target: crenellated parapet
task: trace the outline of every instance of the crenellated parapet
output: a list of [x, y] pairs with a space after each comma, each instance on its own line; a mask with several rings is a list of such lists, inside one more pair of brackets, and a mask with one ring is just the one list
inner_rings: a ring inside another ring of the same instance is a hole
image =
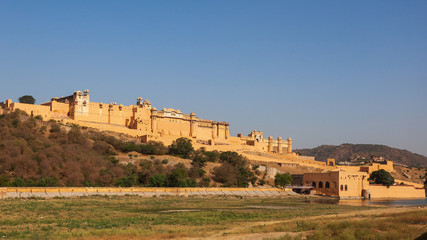
[[270, 136], [266, 139], [263, 138], [263, 134], [264, 133], [259, 130], [253, 130], [249, 135], [248, 133], [247, 137], [241, 135], [243, 134], [238, 134], [238, 138], [240, 139], [242, 145], [246, 145], [253, 146], [257, 149], [260, 150], [267, 152], [272, 152], [280, 154], [292, 154], [292, 139], [290, 138], [286, 139], [288, 140], [283, 140], [282, 137], [277, 137], [279, 138], [275, 139], [271, 136]]

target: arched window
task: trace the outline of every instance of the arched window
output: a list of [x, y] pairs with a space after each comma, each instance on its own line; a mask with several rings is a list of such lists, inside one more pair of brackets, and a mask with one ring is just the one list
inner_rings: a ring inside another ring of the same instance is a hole
[[345, 185], [345, 191], [349, 190], [348, 189], [347, 185]]
[[316, 182], [313, 181], [312, 183], [312, 187], [315, 188], [316, 188]]
[[343, 191], [343, 185], [340, 185], [340, 190]]
[[323, 188], [323, 183], [320, 181], [318, 185], [319, 188]]
[[325, 184], [325, 188], [330, 188], [330, 186], [329, 182], [326, 182]]

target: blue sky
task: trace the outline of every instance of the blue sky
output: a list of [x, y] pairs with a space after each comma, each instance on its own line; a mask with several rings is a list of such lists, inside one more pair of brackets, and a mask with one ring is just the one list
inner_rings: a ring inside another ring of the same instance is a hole
[[134, 104], [137, 97], [148, 98], [156, 108], [168, 107], [177, 108], [186, 113], [195, 112], [201, 118], [230, 122], [232, 134], [247, 133], [254, 129], [261, 130], [268, 136], [293, 137], [295, 148], [315, 147], [322, 144], [361, 143], [383, 144], [427, 155], [427, 1], [179, 1], [3, 1], [0, 5], [0, 102], [9, 97], [16, 101], [21, 95], [32, 94], [40, 104], [54, 96], [66, 96], [77, 90], [90, 89], [92, 101], [109, 103], [114, 101], [125, 105]]

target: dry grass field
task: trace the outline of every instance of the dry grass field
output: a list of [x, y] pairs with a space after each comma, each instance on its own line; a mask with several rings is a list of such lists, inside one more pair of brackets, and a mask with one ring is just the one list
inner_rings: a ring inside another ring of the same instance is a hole
[[427, 208], [408, 207], [394, 208], [380, 208], [311, 203], [309, 197], [266, 198], [214, 197], [207, 198], [197, 197], [166, 197], [144, 198], [132, 196], [97, 196], [93, 197], [41, 199], [8, 199], [0, 201], [0, 238], [7, 239], [167, 239], [171, 238], [186, 239], [350, 239], [414, 239], [427, 231]]

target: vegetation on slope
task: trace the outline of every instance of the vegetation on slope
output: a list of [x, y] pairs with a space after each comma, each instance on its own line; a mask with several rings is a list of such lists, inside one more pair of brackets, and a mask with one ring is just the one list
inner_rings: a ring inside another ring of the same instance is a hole
[[[0, 115], [0, 186], [14, 186], [18, 187], [31, 186], [122, 186], [183, 187], [210, 186], [214, 182], [206, 176], [205, 166], [207, 162], [217, 162], [221, 165], [214, 169], [212, 173], [213, 179], [219, 186], [232, 186], [247, 187], [250, 183], [255, 184], [257, 179], [249, 166], [247, 159], [234, 152], [209, 152], [203, 148], [194, 150], [190, 139], [180, 138], [175, 141], [169, 146], [165, 146], [160, 142], [151, 141], [146, 144], [138, 144], [134, 142], [127, 142], [94, 130], [83, 129], [76, 125], [65, 126], [55, 121], [43, 122], [40, 116], [32, 117], [19, 110], [11, 113]], [[157, 159], [143, 160], [125, 165], [120, 163], [114, 156], [118, 153], [125, 153], [134, 151], [142, 154], [155, 155], [169, 154], [192, 160], [191, 168], [187, 168], [182, 164], [171, 165]]]
[[382, 157], [387, 160], [391, 160], [397, 163], [412, 166], [427, 167], [427, 157], [414, 153], [410, 152], [406, 150], [402, 150], [382, 145], [366, 144], [342, 144], [338, 146], [328, 145], [324, 145], [311, 149], [299, 149], [294, 151], [304, 155], [313, 156], [319, 161], [326, 161], [327, 158], [335, 158], [337, 162], [350, 161], [360, 159], [369, 160], [373, 157]]

